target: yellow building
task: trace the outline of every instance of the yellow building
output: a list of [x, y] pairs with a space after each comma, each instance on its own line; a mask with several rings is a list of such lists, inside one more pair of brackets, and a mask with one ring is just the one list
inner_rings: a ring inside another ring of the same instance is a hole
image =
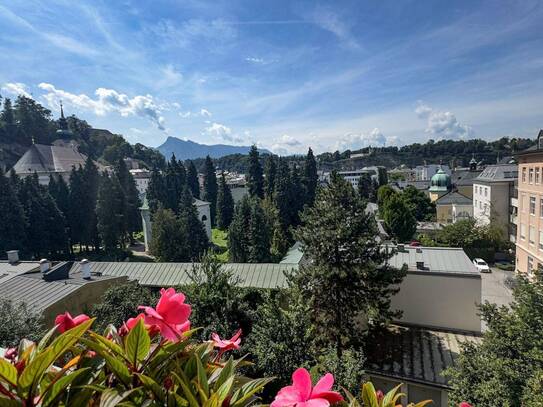
[[451, 177], [440, 168], [435, 175], [432, 176], [429, 191], [428, 189], [430, 200], [433, 202], [437, 201], [440, 198], [450, 192], [452, 186], [451, 181]]

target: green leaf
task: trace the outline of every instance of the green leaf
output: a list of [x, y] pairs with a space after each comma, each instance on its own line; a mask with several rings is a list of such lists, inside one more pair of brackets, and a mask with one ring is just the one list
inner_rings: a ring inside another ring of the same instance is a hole
[[18, 393], [24, 397], [29, 395], [33, 395], [35, 390], [40, 382], [42, 377], [45, 372], [57, 359], [71, 348], [77, 341], [90, 327], [95, 319], [91, 319], [65, 332], [59, 336], [45, 349], [38, 354], [26, 367], [18, 379]]
[[0, 398], [0, 407], [21, 407], [21, 402], [16, 400], [5, 398]]
[[176, 372], [172, 372], [173, 377], [174, 377], [182, 389], [183, 391], [183, 395], [188, 401], [191, 407], [199, 407], [199, 404], [194, 395], [190, 387], [191, 387], [184, 373], [180, 369], [179, 376]]
[[42, 338], [39, 342], [37, 347], [38, 351], [40, 351], [45, 348], [51, 337], [53, 336], [57, 329], [57, 326], [55, 326], [49, 330]]
[[196, 358], [197, 374], [197, 382], [207, 398], [209, 397], [209, 390], [208, 379], [207, 375], [206, 370], [204, 367], [200, 358], [195, 355], [193, 356]]
[[125, 347], [127, 358], [134, 367], [137, 367], [138, 363], [146, 358], [149, 352], [151, 343], [149, 335], [145, 328], [143, 320], [139, 319], [136, 325], [128, 334], [125, 340]]
[[162, 402], [164, 402], [165, 397], [164, 388], [157, 383], [156, 381], [149, 377], [143, 374], [138, 374], [138, 376], [142, 383], [145, 388], [149, 390], [154, 394], [155, 398], [161, 401]]
[[107, 366], [113, 373], [125, 386], [129, 386], [130, 384], [131, 375], [129, 371], [124, 362], [124, 358], [120, 360], [116, 357], [110, 354], [108, 350], [100, 343], [91, 340], [81, 339], [81, 343], [85, 344], [89, 348], [93, 350], [101, 357], [105, 360]]
[[234, 369], [234, 364], [232, 355], [223, 367], [216, 370], [210, 378], [210, 382], [215, 381], [214, 387], [215, 392], [229, 377], [233, 375]]
[[89, 372], [90, 368], [77, 369], [74, 373], [64, 376], [55, 382], [49, 389], [45, 394], [43, 400], [42, 407], [46, 407], [52, 404], [59, 397], [74, 380], [83, 374]]
[[264, 388], [263, 387], [275, 379], [273, 378], [262, 378], [253, 380], [245, 384], [233, 394], [230, 404], [231, 407], [237, 407], [245, 405], [246, 402], [250, 401], [251, 397]]
[[215, 394], [218, 398], [218, 400], [219, 406], [226, 399], [230, 392], [232, 388], [234, 381], [235, 376], [231, 375], [219, 388], [216, 392]]
[[386, 407], [387, 406], [389, 406], [389, 404], [393, 407], [397, 404], [395, 403], [397, 399], [401, 397], [403, 393], [396, 394], [401, 387], [401, 383], [394, 388], [388, 392], [387, 393], [384, 397], [382, 401], [382, 405]]
[[119, 392], [118, 390], [114, 389], [106, 389], [102, 394], [100, 398], [100, 407], [113, 407], [117, 406], [129, 396], [133, 392], [138, 389], [134, 389], [123, 392]]
[[91, 332], [90, 335], [92, 339], [99, 342], [103, 345], [108, 349], [114, 352], [114, 353], [124, 357], [124, 352], [122, 348], [116, 343], [100, 335], [93, 332]]
[[364, 406], [365, 407], [379, 407], [375, 389], [372, 383], [371, 382], [367, 382], [363, 385], [362, 392], [362, 398]]
[[15, 367], [13, 365], [3, 358], [0, 358], [0, 378], [1, 378], [10, 384], [11, 386], [16, 387], [17, 379], [17, 371]]

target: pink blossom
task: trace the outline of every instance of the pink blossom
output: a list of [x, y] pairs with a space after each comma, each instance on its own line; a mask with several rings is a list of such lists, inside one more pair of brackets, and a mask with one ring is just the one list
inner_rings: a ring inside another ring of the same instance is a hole
[[184, 303], [186, 297], [181, 292], [177, 293], [174, 288], [160, 289], [161, 297], [158, 302], [156, 309], [148, 306], [141, 306], [137, 308], [144, 311], [144, 316], [145, 324], [151, 326], [156, 325], [165, 339], [175, 342], [179, 340], [184, 332], [190, 329], [190, 322], [187, 320], [191, 313], [191, 306]]
[[73, 318], [69, 312], [64, 312], [66, 313], [58, 315], [55, 319], [55, 325], [57, 325], [57, 330], [62, 333], [77, 326], [90, 319], [90, 317], [84, 314], [81, 314]]
[[13, 362], [17, 356], [17, 352], [18, 354], [17, 348], [13, 347], [7, 349], [4, 354], [4, 358], [8, 360], [12, 360]]
[[459, 405], [459, 407], [472, 407], [469, 403], [465, 402], [461, 402]]
[[[128, 334], [128, 332], [134, 328], [140, 319], [145, 322], [145, 314], [140, 312], [135, 318], [130, 318], [120, 327], [119, 332], [119, 336], [124, 336]], [[160, 332], [158, 326], [145, 324], [145, 328], [146, 328], [150, 336], [153, 337]]]
[[328, 373], [321, 378], [313, 388], [309, 372], [303, 368], [299, 368], [293, 373], [292, 377], [293, 385], [284, 387], [280, 390], [269, 407], [327, 407], [331, 404], [339, 403], [344, 398], [338, 393], [331, 390], [334, 383], [334, 378], [332, 374]]
[[240, 347], [242, 330], [240, 328], [234, 335], [231, 339], [227, 340], [225, 339], [221, 339], [217, 333], [212, 333], [212, 340], [215, 347], [219, 348], [221, 353], [225, 352], [229, 350], [239, 349]]

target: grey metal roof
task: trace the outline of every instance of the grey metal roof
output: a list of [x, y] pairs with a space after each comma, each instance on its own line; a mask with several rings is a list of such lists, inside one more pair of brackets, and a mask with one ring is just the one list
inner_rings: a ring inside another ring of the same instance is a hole
[[[137, 262], [90, 262], [92, 273], [100, 273], [106, 276], [125, 276], [130, 280], [137, 280], [142, 286], [159, 287], [164, 287], [190, 284], [189, 273], [192, 269], [194, 263], [159, 263]], [[267, 288], [282, 288], [287, 286], [285, 272], [299, 269], [297, 264], [251, 263], [225, 263], [222, 269], [230, 271], [240, 280], [240, 287]], [[74, 264], [71, 272], [78, 272], [80, 268], [79, 264]]]
[[481, 174], [482, 170], [475, 170], [463, 169], [461, 170], [457, 170], [452, 173], [451, 177], [452, 183], [458, 186], [466, 186], [473, 185], [473, 181]]
[[[414, 247], [405, 245], [403, 249], [396, 252], [389, 261], [391, 265], [398, 268], [406, 264], [411, 272], [453, 274], [472, 275], [480, 278], [480, 274], [478, 273], [476, 268], [465, 253], [462, 248], [434, 247]], [[417, 269], [417, 262], [424, 262], [424, 269]]]
[[19, 275], [39, 268], [39, 262], [35, 261], [21, 261], [13, 264], [6, 261], [0, 261], [0, 283], [4, 278], [8, 278], [11, 276]]
[[415, 180], [413, 181], [398, 181], [397, 185], [398, 184], [399, 188], [404, 189], [408, 186], [412, 186], [419, 190], [426, 190], [430, 188], [431, 180]]
[[459, 193], [459, 192], [454, 191], [446, 194], [436, 200], [436, 204], [439, 205], [449, 205], [453, 204], [464, 205], [472, 205], [473, 201], [469, 198]]
[[518, 178], [518, 168], [517, 164], [500, 164], [496, 165], [491, 165], [487, 166], [479, 176], [475, 178], [474, 182], [482, 181], [487, 182], [506, 182], [504, 181], [512, 182]]
[[41, 173], [46, 172], [67, 172], [71, 171], [72, 167], [83, 166], [87, 158], [86, 156], [78, 152], [75, 148], [50, 145], [33, 144], [19, 160], [13, 168], [17, 174]]
[[480, 343], [481, 337], [466, 334], [456, 333], [393, 325], [381, 334], [372, 335], [366, 352], [367, 358], [366, 372], [395, 378], [401, 380], [405, 380], [422, 383], [444, 388], [449, 387], [447, 378], [442, 374], [445, 369], [454, 366], [461, 349], [461, 344], [468, 342]]
[[298, 264], [302, 261], [303, 255], [303, 253], [301, 249], [301, 243], [299, 242], [295, 242], [295, 243], [288, 251], [281, 261], [280, 264]]

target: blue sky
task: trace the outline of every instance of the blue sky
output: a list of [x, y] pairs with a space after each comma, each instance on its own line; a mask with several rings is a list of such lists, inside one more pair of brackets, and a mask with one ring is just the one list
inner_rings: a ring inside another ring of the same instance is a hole
[[543, 2], [537, 1], [395, 1], [192, 1], [67, 1], [0, 0], [0, 94], [9, 97], [24, 91], [56, 112], [61, 99], [68, 113], [74, 113], [96, 127], [123, 134], [130, 141], [158, 147], [169, 135], [205, 143], [257, 144], [281, 154], [304, 152], [309, 145], [319, 152], [375, 145], [399, 145], [441, 138], [498, 138], [502, 136], [534, 137], [543, 123]]

